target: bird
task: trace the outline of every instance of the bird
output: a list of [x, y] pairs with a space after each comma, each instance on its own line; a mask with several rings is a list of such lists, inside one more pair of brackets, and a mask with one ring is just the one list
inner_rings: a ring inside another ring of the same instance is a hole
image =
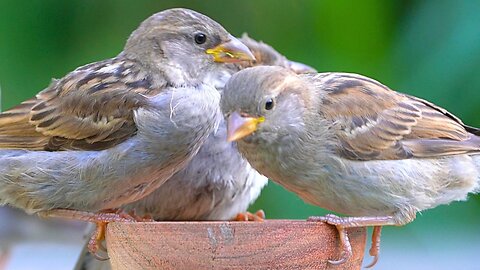
[[[241, 155], [237, 150], [235, 144], [226, 140], [226, 123], [222, 120], [217, 130], [211, 133], [207, 140], [185, 168], [176, 173], [164, 184], [155, 191], [142, 199], [121, 207], [127, 212], [133, 211], [138, 214], [150, 216], [157, 221], [192, 220], [227, 220], [235, 218], [237, 214], [245, 212], [250, 204], [259, 196], [261, 190], [267, 183], [267, 178], [255, 171]], [[243, 34], [239, 40], [246, 45], [255, 57], [254, 61], [244, 61], [230, 65], [229, 76], [242, 69], [253, 66], [283, 66], [297, 73], [308, 73], [315, 72], [315, 69], [305, 64], [289, 60], [269, 45], [251, 38], [247, 34]], [[223, 85], [216, 89], [222, 91]], [[239, 217], [248, 217], [249, 213]]]
[[227, 119], [227, 141], [236, 142], [239, 151], [257, 171], [299, 196], [306, 202], [348, 216], [342, 217], [330, 214], [324, 217], [313, 217], [309, 220], [322, 221], [336, 226], [340, 236], [342, 252], [339, 260], [329, 260], [333, 264], [340, 264], [348, 260], [352, 252], [345, 228], [354, 227], [374, 226], [370, 253], [374, 258], [370, 268], [379, 260], [381, 226], [390, 225], [401, 226], [413, 221], [420, 211], [455, 201], [467, 200], [468, 194], [480, 193], [480, 129], [468, 126], [450, 112], [428, 101], [392, 90], [378, 81], [357, 74], [332, 72], [298, 75], [283, 67], [252, 67], [234, 74], [225, 87], [221, 101], [222, 112]]
[[[267, 184], [268, 179], [253, 169], [237, 150], [235, 144], [226, 140], [227, 133], [226, 124], [222, 119], [217, 130], [211, 133], [196, 155], [192, 159], [185, 168], [176, 173], [167, 181], [153, 192], [141, 199], [121, 207], [124, 212], [133, 212], [140, 216], [148, 216], [157, 221], [195, 221], [218, 220], [261, 220], [264, 216], [263, 210], [253, 214], [246, 212], [248, 207], [258, 198], [262, 189]], [[245, 33], [238, 39], [248, 47], [254, 56], [255, 60], [229, 64], [227, 78], [240, 70], [253, 66], [283, 66], [297, 73], [309, 73], [316, 72], [315, 69], [305, 64], [289, 60], [269, 45], [251, 38]], [[99, 261], [90, 256], [85, 249], [83, 255], [82, 269], [110, 269], [109, 261]], [[218, 86], [217, 91], [222, 92], [224, 86]]]
[[217, 129], [222, 117], [219, 108], [220, 95], [215, 86], [229, 64], [241, 61], [253, 61], [254, 57], [247, 47], [229, 33], [218, 23], [206, 16], [195, 11], [181, 8], [175, 8], [159, 12], [146, 19], [129, 37], [123, 50], [115, 57], [80, 67], [58, 80], [53, 80], [51, 84], [32, 98], [0, 114], [0, 205], [8, 205], [22, 209], [28, 213], [35, 213], [51, 217], [68, 217], [97, 222], [97, 231], [91, 246], [93, 250], [103, 234], [105, 222], [115, 220], [128, 221], [133, 219], [110, 212], [121, 206], [140, 199], [155, 190], [176, 172], [185, 167], [211, 133]]

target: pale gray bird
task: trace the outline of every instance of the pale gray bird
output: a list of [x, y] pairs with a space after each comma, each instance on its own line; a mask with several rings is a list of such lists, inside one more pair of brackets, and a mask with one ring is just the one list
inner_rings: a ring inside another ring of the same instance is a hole
[[[232, 36], [220, 25], [206, 16], [188, 9], [169, 9], [153, 15], [144, 21], [132, 34], [127, 41], [124, 50], [116, 57], [84, 66], [53, 82], [49, 87], [30, 99], [0, 115], [0, 204], [7, 204], [32, 213], [55, 209], [69, 209], [46, 212], [51, 216], [68, 216], [90, 220], [92, 215], [79, 213], [71, 210], [94, 212], [112, 208], [116, 208], [144, 197], [156, 189], [176, 172], [184, 167], [197, 152], [210, 134], [216, 130], [221, 119], [219, 104], [220, 95], [214, 86], [228, 63], [255, 60], [246, 46]], [[109, 214], [103, 214], [92, 220], [102, 221]]]
[[414, 220], [419, 211], [467, 198], [468, 194], [480, 192], [480, 130], [466, 125], [449, 112], [427, 101], [391, 90], [377, 81], [357, 74], [339, 73], [327, 73], [298, 75], [284, 68], [272, 67], [255, 67], [238, 72], [228, 82], [221, 101], [222, 111], [228, 118], [228, 141], [237, 141], [238, 149], [256, 170], [300, 196], [307, 202], [323, 208], [354, 217], [339, 217], [332, 215], [314, 218], [337, 226], [343, 249], [341, 259], [332, 263], [344, 263], [352, 254], [345, 228], [352, 227], [374, 226], [373, 242], [370, 254], [374, 256], [373, 266], [378, 259], [381, 225], [403, 225]]
[[[267, 178], [254, 170], [238, 151], [235, 144], [226, 140], [226, 122], [221, 121], [218, 130], [212, 133], [200, 149], [198, 154], [194, 156], [185, 169], [179, 171], [160, 187], [149, 195], [142, 199], [122, 207], [127, 212], [133, 211], [140, 216], [149, 215], [158, 221], [173, 220], [227, 220], [234, 219], [240, 213], [237, 218], [260, 218], [246, 213], [248, 206], [256, 200], [261, 190], [267, 183]], [[282, 66], [300, 73], [315, 72], [313, 68], [301, 63], [291, 61], [267, 44], [255, 40], [244, 34], [239, 40], [248, 47], [255, 57], [254, 61], [236, 63], [231, 65], [228, 71], [225, 75], [227, 79], [234, 73], [249, 66], [265, 65]], [[78, 269], [111, 269], [108, 261], [91, 260], [90, 255], [85, 254], [84, 265]], [[218, 90], [223, 90], [221, 86]]]

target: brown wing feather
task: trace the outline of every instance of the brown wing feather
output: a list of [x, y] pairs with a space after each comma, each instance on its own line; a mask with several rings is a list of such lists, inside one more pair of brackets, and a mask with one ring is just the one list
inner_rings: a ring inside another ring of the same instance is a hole
[[63, 150], [67, 149], [84, 150], [98, 150], [108, 148], [121, 142], [135, 134], [136, 128], [133, 118], [133, 111], [141, 106], [145, 105], [146, 100], [145, 96], [157, 94], [162, 87], [154, 88], [151, 80], [146, 73], [142, 73], [138, 65], [127, 60], [115, 58], [81, 67], [60, 80], [54, 82], [46, 89], [41, 92], [34, 98], [26, 101], [0, 115], [0, 148], [8, 148], [36, 150]]
[[335, 122], [338, 127], [336, 134], [340, 142], [338, 152], [346, 158], [358, 160], [387, 159], [403, 159], [413, 157], [431, 157], [460, 154], [480, 151], [480, 138], [469, 132], [469, 130], [476, 130], [466, 126], [456, 117], [447, 111], [421, 99], [398, 93], [371, 79], [355, 74], [331, 73], [318, 77], [323, 89], [327, 89], [327, 94], [323, 97], [322, 112], [325, 118]]

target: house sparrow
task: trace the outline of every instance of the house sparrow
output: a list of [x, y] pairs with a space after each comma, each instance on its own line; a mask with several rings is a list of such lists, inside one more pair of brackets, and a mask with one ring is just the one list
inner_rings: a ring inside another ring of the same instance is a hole
[[463, 124], [459, 119], [447, 111], [427, 101], [391, 90], [377, 81], [357, 74], [339, 73], [325, 73], [298, 75], [286, 69], [277, 67], [255, 67], [238, 72], [228, 82], [221, 101], [222, 112], [227, 116], [227, 136], [229, 141], [236, 141], [239, 150], [255, 169], [299, 196], [307, 202], [351, 217], [330, 216], [311, 218], [335, 225], [339, 231], [343, 252], [340, 260], [330, 262], [336, 264], [345, 262], [352, 254], [345, 228], [352, 227], [374, 226], [373, 241], [370, 253], [374, 257], [373, 266], [378, 259], [381, 225], [403, 225], [414, 220], [417, 212], [459, 200], [465, 200], [468, 194], [480, 192], [479, 178], [480, 162], [480, 130]]
[[[249, 205], [253, 203], [259, 195], [261, 190], [267, 183], [268, 179], [254, 170], [238, 151], [235, 144], [226, 140], [226, 123], [222, 120], [217, 131], [211, 133], [207, 140], [185, 168], [179, 171], [160, 187], [149, 195], [135, 202], [126, 205], [121, 208], [127, 212], [134, 212], [141, 216], [148, 215], [157, 221], [174, 220], [228, 220], [236, 218], [255, 219], [261, 219], [263, 212], [258, 212], [254, 215], [246, 212]], [[254, 55], [256, 60], [231, 64], [229, 69], [228, 76], [249, 66], [268, 65], [285, 67], [299, 73], [316, 72], [313, 68], [303, 64], [291, 61], [267, 44], [255, 40], [244, 34], [239, 40], [246, 45]], [[109, 262], [94, 260], [85, 250], [85, 257], [82, 269], [110, 269]], [[222, 90], [223, 86], [217, 89]]]
[[[142, 215], [150, 215], [156, 220], [225, 220], [232, 219], [238, 213], [245, 212], [250, 204], [256, 199], [267, 182], [267, 178], [256, 172], [238, 152], [234, 143], [226, 141], [226, 123], [221, 121], [219, 128], [216, 132], [212, 132], [198, 153], [185, 168], [179, 171], [158, 189], [142, 199], [122, 207], [128, 212], [133, 211]], [[246, 45], [254, 55], [256, 60], [239, 62], [230, 67], [229, 71], [230, 75], [249, 66], [258, 66], [263, 65], [282, 66], [301, 73], [316, 72], [313, 68], [301, 63], [290, 61], [267, 44], [253, 40], [245, 34], [239, 40]]]
[[95, 212], [118, 207], [142, 198], [156, 189], [176, 172], [185, 166], [212, 132], [216, 130], [221, 119], [219, 104], [220, 95], [214, 87], [217, 75], [227, 68], [226, 63], [255, 60], [246, 46], [232, 36], [220, 25], [206, 16], [188, 9], [169, 9], [153, 15], [147, 19], [131, 34], [122, 52], [116, 57], [80, 67], [59, 80], [54, 80], [50, 86], [32, 98], [0, 115], [0, 205], [8, 204], [22, 209], [29, 213], [43, 212], [45, 216], [62, 216], [102, 222], [113, 219], [128, 220], [111, 213], [93, 215], [79, 211]]

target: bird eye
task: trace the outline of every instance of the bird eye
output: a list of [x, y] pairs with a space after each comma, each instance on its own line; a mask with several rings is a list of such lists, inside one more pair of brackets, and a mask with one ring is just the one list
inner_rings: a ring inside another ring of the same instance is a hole
[[197, 44], [204, 44], [206, 42], [207, 38], [205, 34], [201, 33], [197, 33], [196, 35], [195, 33], [194, 39]]
[[265, 103], [265, 108], [266, 110], [270, 110], [273, 109], [274, 105], [274, 102], [272, 98], [268, 98]]

